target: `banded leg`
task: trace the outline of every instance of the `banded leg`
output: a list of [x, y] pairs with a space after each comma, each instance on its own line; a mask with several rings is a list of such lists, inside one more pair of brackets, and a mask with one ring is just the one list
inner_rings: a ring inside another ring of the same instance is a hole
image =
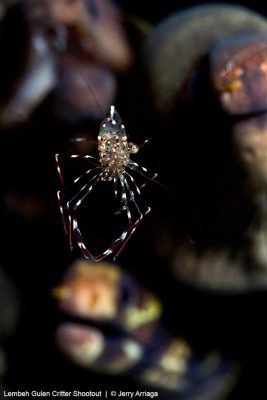
[[115, 251], [125, 240], [130, 231], [130, 237], [133, 232], [132, 229], [136, 230], [136, 223], [132, 224], [132, 217], [131, 212], [129, 208], [125, 183], [124, 181], [120, 179], [121, 185], [121, 197], [123, 202], [125, 203], [123, 207], [127, 212], [127, 215], [129, 224], [128, 226], [117, 239], [114, 240], [107, 250], [95, 256], [93, 256], [91, 252], [87, 249], [83, 239], [83, 237], [77, 223], [76, 209], [84, 199], [89, 193], [89, 191], [84, 195], [82, 199], [79, 200], [73, 208], [73, 212], [75, 215], [74, 226], [75, 234], [78, 238], [77, 242], [83, 253], [86, 258], [93, 258], [94, 261], [99, 261], [106, 257]]
[[[155, 173], [151, 176], [147, 175], [149, 174], [147, 169], [145, 167], [141, 166], [138, 164], [134, 162], [131, 162], [128, 166], [129, 168], [145, 178], [150, 181], [154, 181], [154, 182], [158, 183], [160, 182], [155, 181], [155, 177], [156, 178], [159, 176], [157, 175], [159, 174]], [[147, 185], [147, 181], [140, 186], [140, 190], [141, 190]]]
[[140, 195], [141, 195], [141, 191], [140, 191], [143, 186], [143, 185], [139, 188], [134, 179], [126, 170], [125, 173], [129, 178], [133, 184], [135, 188], [137, 193]]
[[68, 187], [58, 191], [57, 194], [58, 202], [62, 220], [64, 228], [65, 233], [68, 234], [68, 231], [65, 217], [64, 212], [63, 202], [61, 196], [62, 192], [65, 191], [66, 191], [74, 187], [76, 183], [77, 183], [82, 179], [88, 175], [93, 171], [100, 168], [101, 167], [95, 167], [88, 170], [84, 173], [75, 179]]
[[[65, 185], [63, 176], [62, 169], [60, 165], [60, 154], [58, 153], [55, 154], [55, 159], [57, 171], [59, 175], [61, 181], [63, 185]], [[72, 154], [74, 155], [70, 155], [67, 157], [74, 158], [78, 158], [94, 160], [95, 161], [99, 161], [94, 157], [89, 155], [81, 156], [83, 155], [78, 155]], [[98, 165], [98, 164], [99, 163], [95, 164]]]
[[[98, 261], [104, 258], [116, 250], [119, 245], [124, 241], [127, 234], [129, 230], [123, 232], [117, 239], [113, 241], [110, 247], [102, 253], [95, 256], [90, 252], [86, 246], [81, 232], [78, 225], [77, 210], [81, 203], [85, 200], [86, 196], [90, 194], [93, 188], [101, 178], [102, 173], [94, 175], [89, 182], [80, 189], [78, 193], [73, 196], [67, 203], [66, 207], [68, 212], [68, 233], [70, 242], [71, 250], [73, 246], [73, 236], [77, 242], [77, 244], [83, 253], [84, 257], [92, 259]], [[126, 192], [125, 187], [121, 194], [123, 201], [127, 202]], [[131, 214], [129, 209], [127, 214], [129, 220], [131, 223]], [[126, 209], [127, 205], [124, 205], [125, 209]], [[74, 202], [74, 205], [71, 204]], [[76, 180], [80, 178], [76, 178]]]
[[[66, 206], [68, 211], [68, 220], [69, 226], [68, 224], [69, 232], [68, 231], [69, 238], [69, 242], [71, 250], [73, 249], [72, 235], [74, 231], [74, 223], [75, 223], [78, 224], [77, 221], [77, 217], [76, 217], [76, 221], [74, 222], [74, 207], [78, 207], [82, 202], [85, 198], [87, 194], [89, 194], [95, 185], [100, 179], [102, 175], [102, 174], [97, 173], [91, 178], [89, 182], [84, 185], [76, 195], [75, 195], [68, 201]], [[71, 206], [72, 202], [76, 201], [74, 200], [77, 200], [73, 208]], [[98, 179], [95, 181], [96, 177]], [[83, 195], [84, 191], [86, 193]], [[79, 197], [82, 196], [82, 198]], [[76, 212], [75, 215], [76, 216]]]
[[64, 229], [65, 234], [68, 235], [68, 230], [65, 218], [64, 211], [63, 203], [61, 197], [62, 190], [58, 190], [57, 193], [58, 204], [59, 206], [61, 217]]
[[129, 204], [126, 192], [124, 181], [121, 177], [120, 180], [122, 191], [122, 202], [124, 202], [124, 207], [123, 205], [122, 210], [126, 210], [128, 221], [130, 223], [132, 223], [132, 218], [129, 206]]
[[117, 258], [126, 245], [137, 228], [141, 222], [144, 217], [151, 211], [151, 207], [147, 207], [144, 213], [142, 213], [137, 203], [136, 202], [134, 193], [130, 188], [127, 180], [125, 177], [121, 180], [124, 188], [125, 186], [130, 196], [130, 200], [134, 205], [139, 215], [139, 217], [135, 223], [129, 226], [128, 227], [125, 232], [127, 233], [127, 234], [124, 241], [114, 257], [114, 261]]
[[91, 185], [88, 189], [86, 193], [77, 201], [73, 207], [72, 212], [72, 225], [73, 235], [77, 243], [77, 244], [81, 250], [83, 255], [85, 258], [94, 259], [93, 255], [87, 248], [84, 241], [83, 236], [79, 228], [78, 224], [77, 211], [76, 211], [85, 199], [91, 192], [94, 187], [98, 182], [101, 178], [99, 176], [98, 179], [94, 182]]
[[81, 199], [79, 199], [73, 207], [73, 232], [76, 238], [78, 246], [79, 246], [84, 256], [87, 258], [93, 259], [95, 261], [99, 261], [106, 257], [110, 254], [114, 252], [119, 245], [123, 242], [126, 236], [127, 232], [124, 231], [116, 240], [114, 240], [109, 248], [103, 252], [95, 256], [88, 250], [86, 246], [84, 241], [83, 236], [78, 226], [77, 220], [77, 216], [76, 211], [82, 202], [91, 191], [100, 178], [99, 176], [97, 180], [97, 181], [93, 183], [93, 184]]
[[120, 254], [126, 245], [137, 228], [141, 222], [144, 217], [151, 211], [151, 207], [147, 207], [144, 213], [141, 213], [140, 218], [131, 226], [125, 231], [124, 232], [125, 234], [124, 241], [119, 249], [115, 255], [113, 259], [115, 261], [116, 259]]
[[[116, 189], [114, 189], [116, 200], [118, 197], [118, 180], [117, 176], [115, 176], [113, 177], [114, 187]], [[114, 215], [118, 215], [122, 213], [125, 209], [125, 204], [120, 208], [119, 209], [119, 210], [114, 213]], [[122, 197], [122, 192], [121, 195]]]
[[114, 185], [114, 189], [115, 197], [118, 198], [118, 180], [117, 176], [114, 175], [113, 180]]
[[120, 214], [124, 211], [126, 211], [129, 224], [130, 223], [132, 223], [132, 219], [131, 212], [129, 207], [129, 203], [128, 201], [125, 187], [124, 182], [121, 178], [120, 180], [121, 186], [121, 202], [124, 203], [122, 207], [116, 212], [115, 211], [115, 215], [119, 215]]
[[[59, 190], [57, 193], [57, 197], [62, 220], [65, 233], [68, 234], [68, 231], [65, 217], [64, 212], [63, 202], [61, 197], [62, 191], [63, 190]], [[57, 153], [55, 155], [55, 159], [57, 171], [62, 184], [65, 186], [64, 179], [60, 163], [60, 155], [61, 154]], [[78, 182], [93, 170], [94, 169], [90, 169], [85, 172], [85, 173], [81, 175], [72, 182], [68, 187], [64, 189], [65, 191], [71, 188], [74, 184]], [[69, 157], [73, 158], [77, 158], [92, 159], [97, 161], [96, 158], [88, 155], [84, 156], [78, 155], [70, 155]]]

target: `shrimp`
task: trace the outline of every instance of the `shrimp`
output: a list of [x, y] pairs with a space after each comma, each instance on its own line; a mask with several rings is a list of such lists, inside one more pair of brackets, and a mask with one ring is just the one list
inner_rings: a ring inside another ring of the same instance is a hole
[[[65, 232], [69, 237], [71, 250], [75, 242], [78, 245], [84, 257], [95, 261], [99, 261], [114, 253], [114, 259], [119, 255], [145, 216], [151, 211], [151, 207], [147, 206], [142, 210], [138, 203], [138, 199], [141, 195], [141, 191], [147, 183], [143, 183], [140, 188], [132, 174], [136, 173], [150, 180], [154, 180], [157, 176], [156, 172], [150, 177], [146, 168], [131, 160], [131, 155], [136, 154], [139, 150], [138, 145], [127, 141], [128, 139], [125, 128], [115, 106], [111, 105], [109, 112], [101, 123], [98, 138], [98, 149], [99, 159], [89, 155], [82, 156], [77, 154], [70, 155], [71, 158], [84, 158], [92, 162], [95, 166], [89, 169], [73, 181], [71, 186], [79, 184], [82, 179], [86, 177], [86, 183], [79, 187], [78, 191], [73, 196], [64, 203], [62, 198], [62, 194], [67, 188], [65, 186], [60, 161], [60, 154], [55, 155], [57, 170], [64, 188], [58, 191], [57, 195]], [[122, 206], [115, 214], [125, 213], [127, 217], [127, 225], [119, 236], [111, 244], [106, 250], [96, 255], [86, 246], [80, 227], [77, 214], [77, 210], [97, 185], [102, 182], [112, 182], [114, 186], [114, 194], [117, 199], [119, 187]], [[130, 205], [132, 206], [137, 217], [134, 218]]]

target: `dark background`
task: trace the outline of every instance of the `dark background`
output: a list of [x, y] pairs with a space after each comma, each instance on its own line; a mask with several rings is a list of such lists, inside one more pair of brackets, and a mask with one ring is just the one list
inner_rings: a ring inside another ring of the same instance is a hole
[[[0, 262], [15, 285], [19, 300], [19, 319], [16, 330], [6, 343], [8, 367], [5, 382], [12, 390], [33, 388], [39, 390], [62, 389], [66, 390], [87, 389], [90, 381], [90, 388], [96, 390], [116, 387], [122, 390], [130, 390], [135, 387], [133, 382], [118, 378], [103, 377], [75, 367], [64, 358], [55, 345], [54, 332], [60, 321], [67, 318], [58, 312], [55, 302], [49, 294], [51, 290], [60, 280], [66, 269], [79, 253], [70, 254], [63, 231], [57, 206], [55, 194], [59, 184], [54, 165], [53, 155], [61, 145], [64, 135], [63, 128], [69, 129], [69, 135], [78, 127], [57, 125], [45, 119], [42, 110], [37, 112], [27, 127], [11, 132], [3, 132], [0, 139], [0, 150], [2, 206], [1, 217], [1, 249]], [[197, 290], [175, 282], [169, 273], [153, 254], [152, 245], [144, 241], [140, 245], [140, 240], [134, 237], [119, 261], [124, 268], [129, 270], [145, 284], [159, 295], [165, 306], [164, 323], [174, 334], [183, 335], [189, 339], [196, 351], [207, 351], [214, 348], [218, 349], [227, 357], [240, 359], [244, 368], [239, 383], [229, 399], [256, 399], [263, 393], [262, 398], [266, 397], [265, 376], [265, 367], [267, 354], [265, 321], [267, 296], [265, 292], [224, 296]], [[154, 24], [175, 10], [203, 3], [194, 1], [171, 1], [166, 0], [148, 4], [136, 1], [117, 1], [125, 13], [140, 15]], [[32, 218], [7, 205], [6, 195], [10, 192], [37, 199], [45, 211], [37, 217]], [[155, 211], [162, 204], [168, 207], [167, 196], [157, 189], [152, 189], [150, 196]], [[227, 2], [247, 6], [267, 16], [267, 9], [263, 2], [241, 2]], [[140, 229], [140, 238], [144, 238], [153, 226], [153, 215]], [[161, 157], [164, 162], [165, 153]]]

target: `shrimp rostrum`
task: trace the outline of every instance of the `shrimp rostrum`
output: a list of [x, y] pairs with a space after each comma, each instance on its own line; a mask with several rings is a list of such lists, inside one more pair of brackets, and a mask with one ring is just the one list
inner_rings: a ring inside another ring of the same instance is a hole
[[[131, 160], [131, 155], [137, 153], [139, 148], [136, 144], [128, 142], [126, 131], [121, 119], [114, 106], [111, 106], [109, 112], [101, 123], [98, 138], [98, 149], [99, 159], [89, 155], [83, 155], [73, 154], [69, 156], [72, 158], [84, 158], [95, 166], [87, 170], [82, 174], [74, 179], [70, 186], [77, 189], [73, 195], [63, 200], [62, 194], [68, 192], [69, 187], [65, 187], [61, 168], [59, 154], [56, 154], [56, 163], [59, 176], [63, 184], [63, 189], [59, 191], [57, 195], [65, 231], [69, 238], [71, 250], [74, 244], [78, 245], [83, 255], [87, 258], [98, 261], [114, 253], [114, 259], [119, 255], [144, 217], [152, 210], [149, 206], [141, 207], [140, 205], [141, 191], [147, 183], [139, 184], [136, 180], [135, 175], [152, 180], [156, 178], [157, 174], [149, 176], [147, 169], [139, 165], [135, 162]], [[119, 215], [124, 214], [126, 218], [126, 225], [117, 238], [113, 240], [108, 248], [98, 254], [93, 254], [86, 244], [80, 225], [77, 210], [88, 198], [93, 189], [101, 182], [112, 182], [115, 198], [119, 198], [121, 207], [115, 214]]]

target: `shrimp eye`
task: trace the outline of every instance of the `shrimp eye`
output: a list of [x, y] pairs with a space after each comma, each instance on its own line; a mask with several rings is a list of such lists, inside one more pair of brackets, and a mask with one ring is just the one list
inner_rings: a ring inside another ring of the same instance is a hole
[[106, 147], [105, 143], [100, 143], [102, 144], [99, 144], [98, 148], [100, 152], [105, 152], [106, 148]]
[[139, 151], [139, 146], [133, 143], [129, 143], [129, 149], [130, 153], [135, 154]]

